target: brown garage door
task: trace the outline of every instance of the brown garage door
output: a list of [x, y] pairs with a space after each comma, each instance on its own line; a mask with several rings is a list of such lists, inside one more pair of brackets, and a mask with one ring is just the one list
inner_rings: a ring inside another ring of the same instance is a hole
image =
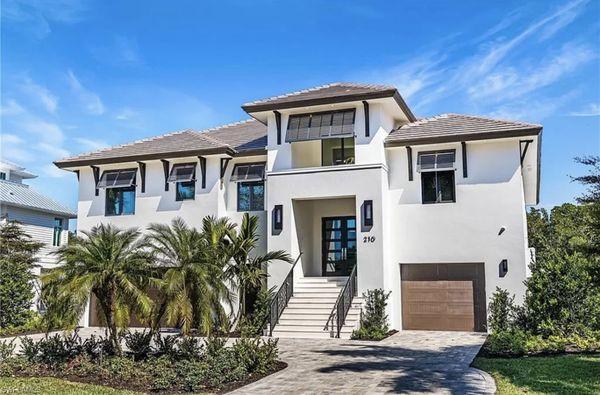
[[401, 264], [401, 278], [402, 316], [404, 329], [431, 330], [485, 331], [486, 317], [484, 265], [480, 263], [457, 263], [453, 264]]

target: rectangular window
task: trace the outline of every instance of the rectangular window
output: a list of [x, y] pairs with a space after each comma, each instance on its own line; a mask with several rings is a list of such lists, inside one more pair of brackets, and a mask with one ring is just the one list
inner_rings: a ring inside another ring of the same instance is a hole
[[264, 180], [265, 176], [265, 163], [246, 163], [242, 164], [236, 164], [233, 169], [230, 181], [236, 182], [243, 181], [255, 181]]
[[105, 215], [109, 216], [120, 215], [129, 215], [135, 213], [135, 199], [136, 195], [135, 190], [135, 185], [130, 187], [122, 188], [112, 188], [106, 189], [105, 211]]
[[166, 182], [175, 183], [176, 185], [175, 189], [176, 193], [176, 201], [191, 200], [195, 200], [195, 189], [196, 163], [186, 163], [173, 165], [169, 176]]
[[455, 155], [455, 150], [448, 150], [450, 151], [428, 152], [422, 152], [418, 154], [417, 165], [417, 170], [421, 172], [428, 171], [432, 171], [442, 169], [454, 169]]
[[422, 195], [422, 200], [423, 204], [440, 203], [446, 203], [455, 202], [455, 179], [454, 170], [449, 171], [430, 171], [421, 173]]
[[238, 212], [253, 211], [264, 211], [264, 181], [258, 181], [256, 182], [238, 182], [237, 206]]
[[53, 246], [60, 246], [61, 240], [61, 236], [63, 228], [62, 225], [62, 219], [60, 218], [55, 218], [54, 221], [53, 242]]
[[355, 164], [355, 144], [354, 139], [352, 136], [351, 138], [327, 139], [322, 140], [322, 166], [330, 166], [348, 164]]
[[185, 182], [176, 182], [176, 201], [191, 200], [195, 200], [195, 181], [189, 181]]
[[331, 111], [308, 114], [292, 115], [289, 117], [286, 138], [286, 142], [305, 141], [323, 139], [334, 137], [354, 136], [355, 109], [347, 109], [345, 110]]
[[0, 180], [6, 180], [6, 173], [4, 172], [0, 172]]
[[116, 188], [123, 188], [130, 187], [134, 185], [137, 171], [137, 169], [124, 169], [122, 170], [112, 170], [103, 172], [101, 177], [96, 186], [96, 188], [100, 189], [107, 188], [105, 189]]

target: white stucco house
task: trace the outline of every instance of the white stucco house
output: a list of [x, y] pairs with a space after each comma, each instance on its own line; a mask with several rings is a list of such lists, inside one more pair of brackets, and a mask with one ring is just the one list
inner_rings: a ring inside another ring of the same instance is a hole
[[[52, 254], [59, 246], [67, 243], [69, 234], [69, 219], [75, 218], [76, 214], [71, 209], [42, 194], [23, 182], [25, 180], [37, 177], [34, 173], [27, 172], [25, 168], [11, 162], [0, 160], [0, 221], [15, 221], [19, 222], [24, 232], [34, 240], [44, 244], [37, 257], [39, 266], [35, 270], [37, 276], [45, 270], [55, 267], [58, 259]], [[39, 294], [39, 284], [36, 283], [36, 299], [33, 308], [39, 309], [43, 308], [37, 302]]]
[[275, 313], [274, 336], [348, 336], [357, 321], [362, 292], [379, 287], [391, 293], [387, 309], [393, 329], [459, 330], [486, 331], [486, 304], [497, 286], [522, 298], [529, 259], [525, 206], [539, 203], [541, 125], [453, 113], [417, 120], [395, 87], [346, 83], [335, 83], [241, 105], [252, 119], [203, 131], [185, 130], [56, 161], [57, 167], [77, 173], [79, 181], [78, 227], [83, 230], [105, 221], [124, 227], [144, 227], [151, 222], [168, 222], [177, 215], [196, 227], [206, 215], [227, 216], [238, 222], [245, 211], [260, 217], [263, 249], [284, 249], [300, 260], [290, 273], [290, 265], [275, 263], [269, 267], [268, 285], [280, 288], [283, 301]]

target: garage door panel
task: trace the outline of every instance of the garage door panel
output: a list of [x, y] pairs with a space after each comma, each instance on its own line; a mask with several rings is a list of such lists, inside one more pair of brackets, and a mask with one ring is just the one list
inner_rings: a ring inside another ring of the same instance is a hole
[[402, 312], [404, 329], [431, 330], [444, 330], [481, 331], [485, 330], [485, 287], [483, 273], [483, 264], [409, 264], [401, 266], [402, 283]]

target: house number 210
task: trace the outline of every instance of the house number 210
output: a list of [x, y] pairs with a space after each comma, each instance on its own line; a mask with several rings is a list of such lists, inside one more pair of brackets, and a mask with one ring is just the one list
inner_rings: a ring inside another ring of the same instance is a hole
[[375, 242], [375, 236], [364, 236], [363, 238], [363, 242], [366, 243], [371, 243]]

